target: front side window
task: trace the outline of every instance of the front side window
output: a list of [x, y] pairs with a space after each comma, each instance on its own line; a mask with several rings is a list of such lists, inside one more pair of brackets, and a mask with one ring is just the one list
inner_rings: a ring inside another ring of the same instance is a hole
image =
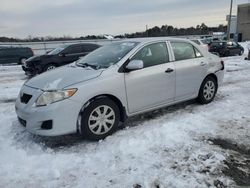
[[140, 50], [133, 56], [131, 60], [142, 60], [145, 68], [148, 67], [156, 65], [163, 64], [169, 62], [169, 56], [166, 44], [165, 42], [160, 42], [162, 43], [151, 44], [145, 47]]
[[175, 56], [175, 60], [178, 61], [189, 59], [191, 59], [196, 58], [196, 57], [193, 45], [189, 44], [191, 43], [181, 42], [171, 42], [171, 45]]

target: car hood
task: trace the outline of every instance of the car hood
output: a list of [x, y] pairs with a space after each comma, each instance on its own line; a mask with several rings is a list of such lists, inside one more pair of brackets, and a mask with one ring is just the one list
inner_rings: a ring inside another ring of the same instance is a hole
[[42, 59], [45, 59], [53, 57], [55, 55], [51, 55], [43, 54], [45, 55], [41, 55], [33, 56], [28, 59], [27, 58], [27, 62], [32, 61], [38, 61]]
[[25, 83], [25, 85], [31, 87], [43, 90], [59, 90], [74, 84], [86, 81], [97, 77], [100, 76], [103, 71], [103, 69], [95, 70], [89, 67], [84, 68], [73, 65], [66, 65], [68, 66], [61, 67], [54, 70], [49, 71], [32, 78]]

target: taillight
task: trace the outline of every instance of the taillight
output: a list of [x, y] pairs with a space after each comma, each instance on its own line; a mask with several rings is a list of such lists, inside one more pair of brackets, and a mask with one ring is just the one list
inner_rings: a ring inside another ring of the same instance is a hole
[[224, 70], [225, 66], [224, 65], [224, 61], [221, 61], [222, 68], [220, 69], [223, 70]]

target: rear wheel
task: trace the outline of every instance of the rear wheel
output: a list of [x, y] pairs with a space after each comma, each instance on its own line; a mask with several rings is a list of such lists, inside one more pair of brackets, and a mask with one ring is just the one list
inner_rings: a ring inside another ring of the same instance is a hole
[[201, 104], [207, 104], [211, 102], [214, 98], [217, 92], [217, 89], [218, 87], [216, 79], [211, 76], [208, 76], [202, 83], [199, 91], [198, 100]]
[[22, 58], [19, 60], [19, 64], [23, 65], [27, 59], [28, 58]]
[[120, 119], [120, 114], [119, 109], [115, 102], [110, 99], [106, 97], [104, 97], [95, 100], [89, 104], [83, 112], [81, 116], [81, 122], [80, 131], [83, 136], [88, 139], [93, 140], [98, 140], [103, 139], [109, 135], [110, 135], [117, 129]]

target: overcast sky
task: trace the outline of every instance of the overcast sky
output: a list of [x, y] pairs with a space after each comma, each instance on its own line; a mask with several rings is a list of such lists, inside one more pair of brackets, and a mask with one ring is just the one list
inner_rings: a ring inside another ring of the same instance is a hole
[[[36, 36], [58, 36], [69, 35], [73, 37], [79, 36], [103, 34], [122, 34], [145, 30], [145, 24], [149, 27], [160, 26], [165, 24], [180, 27], [184, 27], [195, 26], [203, 22], [210, 26], [215, 26], [221, 24], [226, 24], [225, 18], [229, 11], [230, 0], [149, 0], [72, 0], [0, 0], [0, 36], [25, 38], [29, 35]], [[248, 3], [250, 0], [234, 0], [234, 15], [236, 11], [237, 4]]]

